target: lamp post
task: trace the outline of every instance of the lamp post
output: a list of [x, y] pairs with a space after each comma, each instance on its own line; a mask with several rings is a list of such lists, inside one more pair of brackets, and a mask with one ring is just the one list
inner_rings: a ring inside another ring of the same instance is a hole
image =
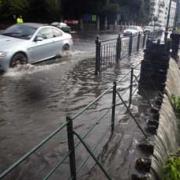
[[172, 0], [169, 1], [169, 6], [167, 18], [166, 28], [165, 37], [165, 41], [166, 43], [168, 33], [169, 23], [170, 18], [171, 8]]
[[170, 17], [171, 9], [172, 0], [169, 1], [169, 6], [167, 19], [166, 30], [167, 28], [168, 30]]
[[180, 0], [177, 0], [176, 3], [176, 9], [175, 18], [173, 30], [174, 29], [178, 28], [177, 27], [177, 25], [179, 17], [179, 12], [180, 4]]

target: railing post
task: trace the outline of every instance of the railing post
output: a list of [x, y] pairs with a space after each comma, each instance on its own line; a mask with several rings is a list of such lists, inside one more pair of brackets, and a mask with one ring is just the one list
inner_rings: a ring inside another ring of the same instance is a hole
[[171, 42], [172, 50], [171, 55], [177, 62], [179, 59], [178, 54], [180, 42], [180, 34], [174, 33], [172, 33], [171, 36]]
[[129, 38], [130, 38], [129, 43], [129, 56], [131, 56], [132, 50], [133, 39], [133, 35], [131, 34]]
[[138, 33], [137, 46], [137, 51], [139, 51], [140, 44], [141, 34], [142, 33]]
[[113, 86], [112, 101], [112, 111], [111, 126], [111, 133], [115, 132], [114, 131], [115, 117], [116, 102], [116, 86], [117, 86], [116, 82], [113, 82]]
[[128, 105], [129, 109], [131, 107], [132, 99], [133, 83], [133, 78], [134, 72], [134, 68], [131, 68], [131, 73], [130, 77], [131, 75], [130, 79], [130, 83], [129, 96], [129, 107]]
[[145, 32], [143, 38], [143, 43], [142, 47], [144, 50], [145, 45], [146, 37], [147, 36]]
[[73, 123], [71, 118], [70, 117], [66, 117], [67, 125], [67, 130], [68, 144], [69, 154], [70, 166], [71, 178], [72, 180], [76, 180], [76, 168], [75, 153], [74, 137], [73, 132]]
[[101, 59], [101, 43], [98, 36], [97, 37], [95, 42], [96, 44], [96, 60], [95, 71], [95, 75], [98, 75], [100, 73]]
[[116, 63], [119, 63], [119, 61], [121, 57], [121, 38], [119, 33], [117, 40], [116, 47]]

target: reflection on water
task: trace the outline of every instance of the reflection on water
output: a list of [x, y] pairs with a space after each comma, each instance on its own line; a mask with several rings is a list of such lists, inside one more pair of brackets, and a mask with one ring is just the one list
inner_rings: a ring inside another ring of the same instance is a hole
[[[87, 59], [85, 58], [94, 56], [94, 47], [90, 45], [95, 41], [91, 39], [89, 47], [87, 47], [88, 41], [83, 44], [76, 38], [74, 47], [81, 50], [74, 50], [71, 56], [54, 60], [53, 63], [46, 63], [38, 65], [28, 65], [11, 70], [0, 77], [0, 141], [1, 145], [0, 150], [0, 172], [16, 160], [64, 122], [67, 114], [73, 115], [103, 92], [106, 89], [112, 85], [112, 81], [120, 78], [129, 71], [130, 64], [141, 60], [142, 54], [132, 60], [125, 59], [120, 63], [120, 67], [109, 67], [107, 71], [103, 72], [101, 77], [94, 76], [94, 58]], [[19, 169], [12, 173], [13, 179], [41, 179], [67, 151], [66, 140], [66, 132], [62, 131], [52, 142], [50, 142], [46, 148], [42, 148], [40, 152], [35, 153], [31, 159], [24, 163], [24, 170]], [[99, 101], [96, 105], [92, 107], [82, 116], [78, 120], [74, 122], [76, 130], [82, 133], [87, 131], [96, 121], [97, 112], [103, 113], [103, 109], [109, 108], [112, 100], [111, 94], [107, 94], [104, 98]], [[87, 140], [89, 144], [95, 144], [106, 130], [110, 123], [109, 121], [111, 114], [109, 113], [106, 117], [104, 122], [98, 125], [96, 130]], [[58, 179], [60, 174], [63, 179], [68, 175], [68, 161], [66, 161], [62, 167], [52, 179]], [[80, 160], [87, 156], [82, 147], [80, 147], [79, 151], [81, 155], [77, 157]], [[124, 81], [123, 87], [127, 87], [127, 82]], [[86, 166], [87, 170], [91, 166]], [[83, 50], [86, 43], [86, 49]], [[102, 150], [99, 147], [98, 151]], [[82, 49], [78, 47], [81, 45]], [[35, 169], [39, 167], [38, 171]]]

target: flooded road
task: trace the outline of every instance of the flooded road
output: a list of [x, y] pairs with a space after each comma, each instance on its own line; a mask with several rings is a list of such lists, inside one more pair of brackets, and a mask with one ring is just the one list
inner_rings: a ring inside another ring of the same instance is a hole
[[[103, 72], [101, 77], [95, 77], [94, 72], [95, 40], [96, 34], [92, 35], [74, 34], [74, 48], [70, 56], [46, 62], [36, 65], [28, 65], [24, 67], [11, 70], [0, 76], [0, 145], [0, 172], [1, 172], [37, 144], [59, 126], [65, 122], [67, 114], [71, 116], [76, 113], [97, 97], [106, 89], [112, 85], [113, 80], [118, 80], [130, 70], [131, 64], [135, 64], [142, 59], [142, 53], [130, 59], [123, 59], [118, 68], [112, 67]], [[20, 168], [11, 175], [10, 179], [21, 179], [25, 180], [36, 179], [41, 179], [54, 165], [67, 150], [66, 139], [66, 131], [62, 131], [55, 139], [39, 152], [35, 153], [32, 158], [23, 164], [23, 170]], [[82, 116], [75, 122], [75, 129], [82, 133], [87, 131], [96, 121], [97, 112], [101, 114], [105, 110], [110, 109], [112, 98], [112, 94], [110, 93], [100, 100], [96, 105], [92, 107]], [[104, 121], [100, 124], [98, 128], [88, 139], [88, 143], [98, 142], [100, 140], [99, 135], [103, 135], [106, 139], [100, 141], [102, 143], [108, 138], [108, 131], [110, 124], [111, 113], [109, 111]], [[51, 179], [58, 180], [61, 174], [62, 179], [67, 179], [68, 159], [61, 170]], [[106, 39], [117, 37], [117, 35], [105, 34], [100, 37]], [[79, 159], [86, 157], [81, 146]], [[124, 87], [127, 87], [127, 83], [124, 81]], [[100, 151], [102, 147], [96, 150]], [[86, 169], [90, 168], [88, 165]]]

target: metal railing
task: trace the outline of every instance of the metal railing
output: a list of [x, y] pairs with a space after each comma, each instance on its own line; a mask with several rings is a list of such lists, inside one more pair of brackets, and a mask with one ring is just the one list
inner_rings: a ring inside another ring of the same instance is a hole
[[[116, 123], [116, 112], [117, 108], [121, 105], [125, 108], [125, 112], [128, 112], [146, 139], [146, 134], [131, 111], [131, 107], [132, 99], [133, 95], [137, 92], [138, 84], [139, 70], [140, 62], [139, 64], [131, 68], [131, 70], [126, 74], [118, 81], [113, 83], [113, 85], [101, 94], [98, 97], [79, 112], [72, 117], [66, 117], [66, 122], [59, 127], [42, 141], [23, 156], [13, 164], [10, 167], [0, 174], [0, 179], [3, 179], [12, 173], [13, 169], [14, 170], [36, 152], [39, 151], [42, 146], [44, 146], [58, 134], [67, 127], [67, 138], [68, 150], [66, 154], [64, 154], [63, 158], [57, 163], [53, 169], [51, 169], [43, 179], [44, 180], [50, 179], [57, 169], [59, 169], [69, 157], [70, 178], [68, 179], [77, 180], [77, 175], [84, 166], [88, 161], [90, 157], [93, 159], [102, 171], [107, 179], [112, 180], [110, 176], [98, 159], [94, 152], [102, 140], [101, 137], [95, 146], [90, 148], [85, 141], [87, 137], [93, 130], [98, 125], [103, 122], [107, 114], [111, 114], [111, 122], [109, 127], [107, 131], [113, 134]], [[109, 108], [106, 108], [105, 113], [101, 114], [101, 116], [97, 116], [96, 122], [83, 136], [78, 133], [73, 126], [73, 122], [91, 107], [99, 101], [103, 97], [108, 94], [112, 94], [112, 102], [113, 103], [109, 104]], [[76, 163], [76, 155], [77, 147], [81, 144], [86, 149], [89, 155], [81, 164], [77, 169]], [[129, 81], [128, 88], [122, 90], [118, 85], [125, 81]], [[129, 91], [129, 96], [126, 100], [123, 96], [125, 92], [127, 95], [127, 91]], [[77, 143], [75, 143], [74, 138], [75, 136], [80, 141]]]
[[100, 73], [102, 69], [102, 68], [106, 67], [110, 64], [117, 64], [119, 61], [120, 60], [126, 57], [130, 56], [134, 53], [139, 51], [139, 50], [144, 48], [146, 43], [147, 37], [148, 39], [148, 34], [143, 34], [139, 33], [138, 35], [131, 35], [128, 37], [121, 37], [119, 34], [117, 38], [114, 39], [104, 40], [101, 41], [98, 36], [95, 41], [96, 47], [96, 58], [95, 73], [96, 75]]
[[132, 55], [137, 52], [141, 49], [144, 49], [147, 41], [147, 39], [158, 39], [162, 34], [162, 32], [160, 31], [153, 31], [155, 32], [147, 33], [143, 33], [145, 34], [140, 33], [136, 35], [133, 35], [121, 37], [120, 33], [117, 38], [113, 39], [105, 40], [100, 40], [99, 36], [97, 37], [95, 42], [96, 46], [96, 58], [95, 71], [95, 75], [98, 75], [101, 71], [107, 67], [112, 64], [118, 64], [121, 59], [122, 61], [122, 59]]

